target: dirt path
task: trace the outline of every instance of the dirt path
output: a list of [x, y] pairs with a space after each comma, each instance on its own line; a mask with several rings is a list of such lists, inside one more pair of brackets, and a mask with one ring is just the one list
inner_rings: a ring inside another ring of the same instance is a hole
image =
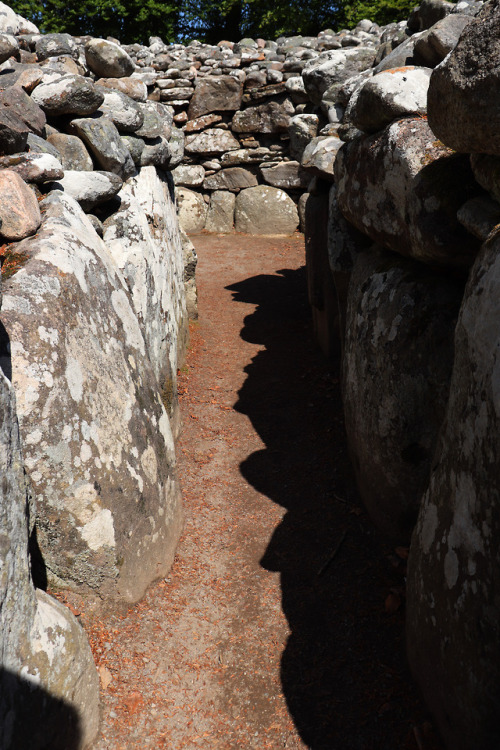
[[181, 381], [182, 434], [178, 451], [185, 503], [185, 529], [170, 576], [152, 587], [143, 601], [125, 615], [92, 624], [92, 637], [103, 683], [103, 726], [96, 750], [131, 750], [135, 748], [206, 749], [418, 750], [439, 748], [405, 668], [403, 650], [404, 556], [384, 547], [358, 506], [345, 450], [337, 374], [330, 370], [311, 340], [301, 238], [236, 237], [197, 236], [200, 321], [193, 327], [190, 353]]

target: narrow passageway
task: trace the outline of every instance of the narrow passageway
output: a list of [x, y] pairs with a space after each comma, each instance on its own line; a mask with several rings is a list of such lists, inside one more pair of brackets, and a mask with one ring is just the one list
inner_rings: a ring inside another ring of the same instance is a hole
[[404, 552], [385, 547], [358, 504], [345, 448], [337, 367], [326, 362], [313, 342], [306, 293], [303, 239], [205, 235], [193, 238], [198, 254], [199, 320], [192, 328], [190, 352], [179, 382], [183, 427], [178, 452], [185, 507], [185, 528], [170, 576], [152, 587], [143, 601], [125, 614], [94, 623], [92, 634], [103, 686], [103, 729], [96, 750], [144, 748], [266, 749], [361, 750], [438, 750], [437, 740], [405, 666], [403, 636]]

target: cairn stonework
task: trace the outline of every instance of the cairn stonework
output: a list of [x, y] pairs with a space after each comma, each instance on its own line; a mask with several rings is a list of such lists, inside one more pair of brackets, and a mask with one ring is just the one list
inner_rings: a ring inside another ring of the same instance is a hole
[[36, 586], [72, 591], [112, 607], [137, 601], [154, 579], [167, 574], [183, 523], [175, 450], [179, 424], [176, 377], [186, 349], [189, 318], [197, 318], [196, 253], [188, 235], [203, 231], [216, 233], [291, 234], [300, 226], [305, 235], [308, 288], [316, 338], [328, 356], [340, 357], [347, 438], [360, 494], [376, 526], [396, 543], [410, 544], [407, 601], [407, 643], [410, 665], [450, 750], [496, 749], [500, 742], [499, 685], [498, 495], [497, 250], [500, 215], [498, 109], [493, 100], [497, 79], [500, 2], [424, 0], [407, 19], [383, 27], [364, 19], [353, 29], [279, 38], [170, 45], [157, 37], [135, 44], [63, 34], [45, 34], [0, 2], [0, 235], [5, 267], [0, 336], [0, 436], [4, 480], [0, 497], [0, 744], [8, 750], [26, 746], [26, 716], [41, 717], [29, 748], [88, 748], [98, 730], [98, 679], [85, 633], [66, 607]]

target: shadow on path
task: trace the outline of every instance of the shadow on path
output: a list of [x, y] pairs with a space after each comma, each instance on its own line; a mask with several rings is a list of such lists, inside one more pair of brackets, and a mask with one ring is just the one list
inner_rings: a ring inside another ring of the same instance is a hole
[[278, 271], [276, 275], [259, 275], [228, 287], [235, 301], [257, 304], [255, 312], [247, 317], [240, 336], [246, 341], [266, 346], [245, 369], [247, 376], [235, 408], [248, 416], [266, 446], [241, 463], [241, 474], [255, 488], [288, 510], [283, 520], [275, 530], [260, 565], [281, 574], [282, 606], [292, 632], [282, 656], [281, 679], [289, 710], [303, 741], [314, 750], [416, 750], [413, 726], [425, 721], [426, 715], [405, 666], [402, 609], [388, 615], [384, 603], [392, 588], [396, 595], [403, 584], [404, 564], [380, 539], [360, 508], [346, 451], [339, 385], [338, 363], [328, 364], [313, 342], [306, 292], [306, 269]]

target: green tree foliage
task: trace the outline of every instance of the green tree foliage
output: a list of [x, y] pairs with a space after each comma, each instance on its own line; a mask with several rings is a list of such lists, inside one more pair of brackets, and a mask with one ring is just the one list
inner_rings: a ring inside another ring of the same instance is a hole
[[168, 42], [179, 40], [186, 41], [194, 38], [213, 43], [224, 39], [236, 41], [246, 36], [272, 39], [284, 34], [316, 35], [319, 30], [327, 28], [339, 29], [344, 27], [353, 28], [361, 18], [368, 18], [380, 24], [405, 19], [414, 6], [414, 0], [306, 0], [276, 0], [272, 3], [267, 0], [172, 0], [165, 2], [159, 0], [13, 0], [11, 4], [15, 11], [35, 22], [44, 33], [65, 31], [74, 35], [88, 34], [99, 37], [113, 36], [124, 43], [138, 42], [147, 43], [149, 35], [158, 35]]
[[160, 36], [166, 41], [174, 41], [177, 34], [179, 11], [175, 4], [169, 5], [159, 0], [11, 0], [10, 5], [16, 12], [37, 24], [43, 33], [66, 32], [76, 36], [88, 34], [97, 37], [114, 37], [125, 43], [147, 43], [150, 35]]

